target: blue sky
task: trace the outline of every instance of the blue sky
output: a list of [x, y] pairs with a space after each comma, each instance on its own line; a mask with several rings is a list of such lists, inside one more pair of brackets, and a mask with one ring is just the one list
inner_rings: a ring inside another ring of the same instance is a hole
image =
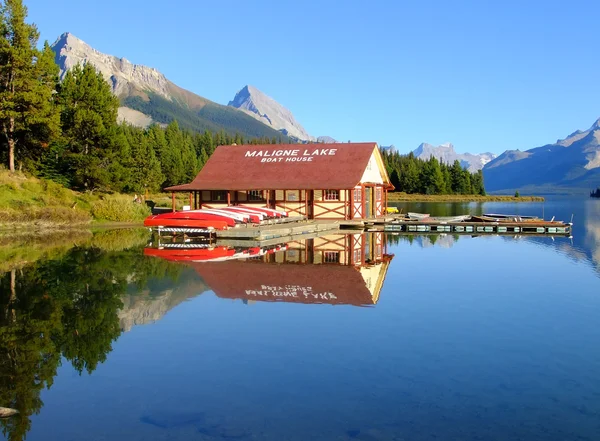
[[284, 1], [108, 0], [89, 2], [78, 0], [24, 0], [29, 9], [29, 20], [37, 24], [43, 38], [51, 42], [68, 30], [100, 51], [126, 58], [133, 62], [155, 67], [178, 85], [224, 105], [247, 83], [255, 86], [291, 110], [299, 122], [314, 136], [329, 135], [341, 141], [375, 141], [382, 145], [394, 144], [402, 152], [408, 152], [423, 142], [435, 144], [451, 141], [459, 152], [501, 152], [507, 149], [527, 149], [555, 141], [578, 129], [587, 129], [600, 115], [600, 59], [597, 55], [599, 2], [585, 1], [345, 1]]

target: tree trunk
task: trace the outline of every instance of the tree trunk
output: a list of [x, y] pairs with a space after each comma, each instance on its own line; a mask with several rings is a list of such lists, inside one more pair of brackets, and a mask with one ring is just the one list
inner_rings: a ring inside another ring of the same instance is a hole
[[16, 323], [16, 311], [14, 307], [17, 299], [16, 290], [16, 269], [12, 269], [10, 275], [10, 293], [11, 291], [9, 302], [9, 308], [11, 312], [11, 319], [12, 319], [11, 323]]
[[11, 117], [9, 121], [9, 126], [7, 136], [8, 140], [9, 152], [9, 168], [10, 172], [15, 172], [15, 149], [14, 128], [15, 124], [14, 117]]

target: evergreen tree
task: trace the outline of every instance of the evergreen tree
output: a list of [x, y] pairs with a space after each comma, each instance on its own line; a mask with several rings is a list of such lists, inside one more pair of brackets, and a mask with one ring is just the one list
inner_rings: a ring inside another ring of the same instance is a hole
[[0, 130], [3, 136], [2, 149], [7, 153], [9, 170], [14, 172], [17, 153], [25, 156], [27, 151], [38, 150], [42, 146], [47, 145], [52, 138], [58, 134], [58, 112], [53, 99], [53, 94], [58, 74], [58, 68], [54, 62], [54, 56], [46, 42], [42, 51], [37, 50], [39, 34], [35, 25], [25, 23], [27, 9], [20, 0], [5, 0], [0, 6]]
[[61, 117], [62, 133], [68, 145], [72, 167], [74, 171], [73, 182], [75, 186], [89, 190], [100, 189], [109, 189], [111, 185], [111, 174], [109, 170], [110, 166], [118, 156], [118, 152], [110, 151], [111, 138], [116, 135], [117, 113], [119, 101], [112, 93], [110, 86], [104, 79], [101, 73], [96, 71], [92, 65], [88, 64], [82, 67], [78, 65], [66, 73], [65, 77], [58, 89], [58, 100], [61, 105]]
[[130, 151], [129, 160], [127, 168], [128, 174], [128, 183], [126, 190], [130, 192], [141, 193], [145, 193], [146, 189], [152, 191], [159, 190], [164, 178], [161, 169], [161, 165], [149, 140], [149, 137], [139, 129], [130, 127], [126, 131], [126, 136]]
[[183, 141], [183, 137], [178, 125], [177, 121], [174, 121], [169, 124], [165, 131], [166, 147], [167, 148], [160, 153], [160, 158], [165, 178], [164, 186], [176, 185], [184, 183], [186, 174], [185, 173], [182, 157]]

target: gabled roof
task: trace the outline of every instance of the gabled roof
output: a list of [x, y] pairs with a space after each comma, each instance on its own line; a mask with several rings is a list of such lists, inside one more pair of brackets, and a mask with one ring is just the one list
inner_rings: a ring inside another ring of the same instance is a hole
[[[378, 164], [382, 163], [380, 153], [376, 143], [336, 143], [330, 144], [249, 145], [219, 146], [197, 176], [190, 184], [169, 187], [164, 190], [177, 191], [210, 190], [249, 190], [256, 189], [275, 190], [298, 189], [350, 189], [359, 184], [370, 159], [374, 152], [378, 157]], [[386, 184], [391, 184], [384, 167], [382, 168], [383, 179]]]

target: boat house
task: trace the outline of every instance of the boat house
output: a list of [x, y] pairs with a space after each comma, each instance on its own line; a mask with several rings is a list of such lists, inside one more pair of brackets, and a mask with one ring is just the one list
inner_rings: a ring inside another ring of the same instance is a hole
[[219, 298], [241, 300], [245, 302], [288, 302], [293, 303], [368, 306], [375, 305], [378, 301], [393, 254], [388, 254], [385, 234], [381, 232], [364, 234], [331, 235], [289, 242], [282, 251], [247, 260], [235, 260], [216, 262], [187, 262], [195, 269], [202, 279]]
[[191, 183], [169, 187], [164, 190], [173, 192], [173, 202], [175, 206], [175, 192], [184, 192], [190, 195], [190, 209], [215, 208], [233, 205], [245, 205], [285, 210], [292, 216], [304, 216], [309, 219], [345, 219], [370, 218], [384, 215], [387, 207], [387, 191], [393, 188], [386, 170], [377, 143], [334, 143], [330, 144], [249, 145], [231, 145], [218, 147], [197, 176]]

